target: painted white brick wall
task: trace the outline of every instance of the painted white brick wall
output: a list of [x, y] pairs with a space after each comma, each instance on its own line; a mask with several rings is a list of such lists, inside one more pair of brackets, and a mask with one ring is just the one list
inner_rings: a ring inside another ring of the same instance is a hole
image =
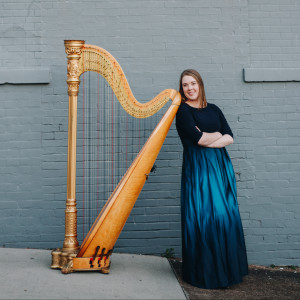
[[[24, 67], [51, 68], [51, 79], [49, 84], [34, 85], [0, 85], [1, 116], [0, 181], [0, 244], [9, 247], [53, 248], [61, 246], [64, 234], [64, 211], [66, 194], [67, 116], [66, 57], [63, 44], [63, 39], [85, 39], [87, 43], [101, 46], [113, 54], [122, 66], [136, 97], [142, 101], [147, 101], [165, 88], [178, 88], [178, 76], [184, 68], [195, 68], [203, 75], [208, 99], [222, 108], [234, 132], [236, 143], [228, 147], [236, 172], [239, 201], [250, 263], [267, 264], [299, 264], [300, 193], [299, 132], [299, 82], [243, 83], [243, 68], [252, 67], [296, 68], [300, 64], [298, 35], [299, 31], [299, 0], [289, 1], [220, 0], [208, 1], [194, 0], [136, 1], [121, 0], [101, 1], [28, 1], [0, 2], [0, 68], [18, 69]], [[159, 168], [154, 176], [150, 177], [117, 243], [116, 251], [138, 253], [159, 254], [172, 247], [179, 256], [181, 251], [180, 230], [180, 198], [181, 146], [173, 125], [157, 162]]]

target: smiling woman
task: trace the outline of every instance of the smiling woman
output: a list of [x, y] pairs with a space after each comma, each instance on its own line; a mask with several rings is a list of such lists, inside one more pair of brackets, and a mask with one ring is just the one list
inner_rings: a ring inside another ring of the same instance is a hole
[[248, 266], [243, 232], [237, 200], [235, 176], [232, 164], [225, 147], [233, 142], [233, 134], [222, 112], [217, 106], [206, 101], [204, 86], [200, 74], [194, 70], [185, 70], [180, 76], [180, 92], [182, 96], [183, 102], [179, 108], [176, 118], [176, 127], [184, 148], [182, 172], [181, 193], [182, 241], [182, 254], [183, 258], [182, 271], [183, 279], [193, 285], [202, 288], [224, 288], [242, 281], [242, 277], [248, 273]]
[[185, 75], [182, 79], [182, 87], [184, 95], [186, 96], [188, 100], [185, 102], [188, 103], [190, 106], [195, 107], [199, 107], [198, 99], [199, 97], [199, 86], [196, 80], [193, 76], [187, 75]]

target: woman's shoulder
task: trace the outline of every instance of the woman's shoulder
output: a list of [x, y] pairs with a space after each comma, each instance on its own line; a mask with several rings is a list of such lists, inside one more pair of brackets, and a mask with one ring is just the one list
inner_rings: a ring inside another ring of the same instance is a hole
[[213, 109], [219, 109], [219, 107], [215, 104], [211, 103], [207, 103], [207, 106]]
[[215, 111], [219, 113], [220, 111], [221, 113], [221, 110], [217, 105], [212, 103], [208, 103], [208, 107], [209, 107]]
[[182, 102], [179, 107], [178, 110], [178, 111], [182, 112], [186, 112], [190, 110], [190, 106], [184, 102]]

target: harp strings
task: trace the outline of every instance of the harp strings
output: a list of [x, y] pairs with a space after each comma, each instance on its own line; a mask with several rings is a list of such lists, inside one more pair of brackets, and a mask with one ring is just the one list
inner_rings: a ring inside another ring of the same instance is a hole
[[157, 113], [147, 119], [134, 118], [127, 113], [121, 106], [108, 82], [100, 75], [94, 72], [84, 72], [81, 78], [82, 83], [79, 90], [78, 105], [77, 151], [77, 177], [76, 190], [78, 207], [78, 235], [79, 239], [83, 239], [97, 217], [105, 203], [140, 150], [155, 127], [164, 112], [167, 108], [167, 105]]

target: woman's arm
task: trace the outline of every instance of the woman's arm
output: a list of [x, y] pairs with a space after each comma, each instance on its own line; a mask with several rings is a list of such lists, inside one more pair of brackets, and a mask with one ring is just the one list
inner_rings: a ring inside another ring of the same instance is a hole
[[232, 137], [228, 134], [225, 134], [215, 141], [207, 145], [206, 147], [213, 148], [222, 148], [233, 143], [234, 141]]
[[[222, 134], [219, 132], [215, 132], [211, 133], [203, 132], [201, 137], [198, 142], [198, 145], [201, 146], [207, 147], [210, 144], [216, 141], [222, 137]], [[200, 133], [201, 131], [196, 125], [195, 127]]]
[[202, 137], [199, 139], [198, 144], [200, 146], [209, 147], [209, 145], [214, 143], [220, 139], [222, 138], [222, 134], [219, 132], [215, 132], [211, 133], [203, 132]]
[[182, 142], [184, 143], [189, 141], [190, 142], [196, 145], [197, 145], [203, 134], [197, 127], [195, 123], [194, 118], [190, 109], [188, 105], [182, 104], [180, 106], [176, 115], [176, 128], [180, 137]]

